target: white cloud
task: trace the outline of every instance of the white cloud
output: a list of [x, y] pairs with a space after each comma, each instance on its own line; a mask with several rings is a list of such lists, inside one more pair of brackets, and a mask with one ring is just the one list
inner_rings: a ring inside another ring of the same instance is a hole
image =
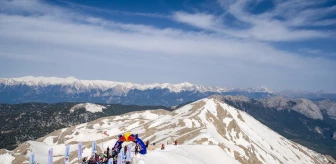
[[212, 15], [203, 13], [190, 14], [185, 12], [175, 12], [172, 18], [180, 22], [186, 23], [199, 28], [207, 29], [212, 30], [216, 30], [220, 24], [218, 23], [220, 23], [217, 19], [216, 21], [216, 17]]
[[[302, 87], [301, 78], [310, 81], [306, 87], [314, 88], [312, 84], [316, 84], [316, 77], [320, 77], [328, 82], [335, 82], [335, 75], [336, 63], [322, 58], [303, 57], [296, 54], [276, 49], [263, 42], [247, 39], [237, 39], [221, 34], [221, 26], [216, 17], [204, 13], [195, 15], [182, 12], [178, 12], [173, 15], [175, 19], [199, 28], [210, 30], [219, 30], [214, 33], [188, 31], [174, 28], [161, 28], [139, 24], [126, 24], [70, 11], [65, 9], [38, 2], [39, 10], [31, 10], [27, 7], [22, 7], [31, 14], [22, 15], [20, 11], [0, 13], [0, 58], [4, 61], [11, 60], [34, 61], [34, 67], [39, 65], [35, 63], [52, 63], [61, 65], [60, 71], [64, 71], [73, 75], [88, 76], [88, 74], [96, 74], [102, 76], [113, 72], [113, 77], [119, 77], [123, 81], [146, 82], [169, 82], [172, 78], [176, 80], [172, 82], [185, 81], [211, 85], [227, 85], [237, 87], [251, 87], [265, 84], [276, 89], [285, 87], [278, 81], [292, 79], [295, 87]], [[273, 40], [288, 40], [288, 36], [295, 39], [303, 35], [318, 35], [304, 31], [292, 33], [282, 26], [276, 28], [278, 22], [270, 22], [264, 25], [281, 33], [273, 34], [269, 31], [269, 35], [273, 35]], [[230, 34], [244, 38], [254, 37], [263, 40], [268, 40], [268, 36], [263, 33], [257, 33], [264, 29], [256, 26], [246, 34], [238, 34], [233, 31], [229, 31]], [[5, 66], [11, 67], [20, 67], [21, 62], [14, 66], [8, 65], [0, 62], [0, 74], [6, 75]], [[50, 65], [52, 71], [57, 70], [54, 66]], [[330, 83], [326, 87], [333, 88]], [[262, 20], [256, 20], [262, 23], [266, 23]], [[45, 71], [49, 68], [39, 68]], [[47, 10], [57, 11], [51, 13]], [[63, 14], [67, 12], [67, 18]], [[203, 76], [209, 78], [199, 78]], [[281, 35], [290, 35], [285, 37]]]

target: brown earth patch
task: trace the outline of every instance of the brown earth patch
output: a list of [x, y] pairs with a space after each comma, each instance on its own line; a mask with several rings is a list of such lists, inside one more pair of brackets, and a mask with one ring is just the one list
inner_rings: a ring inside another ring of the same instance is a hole
[[254, 151], [253, 152], [254, 148], [246, 148], [241, 145], [238, 145], [240, 148], [244, 150], [246, 156], [249, 157], [247, 161], [248, 164], [262, 164], [262, 163], [257, 157]]
[[[179, 130], [177, 133], [178, 136], [181, 136], [177, 138], [178, 142], [179, 143], [181, 144], [188, 140], [189, 140], [196, 137], [197, 136], [202, 132], [199, 132], [203, 129], [195, 129], [186, 128]], [[192, 131], [193, 130], [195, 131]]]
[[19, 155], [15, 157], [13, 161], [14, 164], [21, 164], [25, 162], [25, 161], [29, 161], [29, 158], [26, 158], [26, 157], [22, 155]]
[[59, 135], [61, 136], [55, 137], [54, 140], [57, 138], [58, 144], [64, 144], [65, 138], [65, 136], [70, 135], [72, 135], [76, 127], [77, 126], [73, 126], [73, 127], [66, 128], [68, 129]]
[[8, 152], [4, 149], [0, 149], [0, 155], [6, 154]]
[[238, 116], [238, 120], [239, 119], [243, 122], [245, 122], [241, 115], [239, 111], [237, 111], [238, 113], [237, 118]]
[[13, 152], [18, 153], [25, 155], [27, 154], [30, 146], [30, 144], [26, 142], [24, 142], [24, 143], [19, 145], [18, 147], [13, 150]]
[[201, 144], [209, 140], [207, 139], [209, 138], [202, 138], [194, 142], [197, 144]]
[[250, 159], [246, 159], [245, 157], [240, 156], [240, 154], [238, 152], [234, 151], [234, 156], [236, 160], [237, 160], [242, 164], [262, 164], [262, 162], [258, 160], [258, 158], [254, 156], [250, 157], [248, 158]]
[[177, 125], [178, 127], [182, 127], [186, 125], [185, 124], [183, 120], [181, 119], [179, 119]]
[[239, 138], [239, 133], [241, 133], [241, 131], [238, 125], [235, 120], [232, 120], [229, 124], [227, 128], [228, 131], [230, 131], [234, 130], [236, 133], [236, 138]]
[[[193, 106], [192, 107], [189, 111], [189, 113], [193, 113], [198, 112], [196, 111], [202, 108], [200, 107], [202, 107], [207, 103], [203, 101], [201, 101], [197, 103], [192, 103]], [[187, 113], [186, 115], [188, 115]]]

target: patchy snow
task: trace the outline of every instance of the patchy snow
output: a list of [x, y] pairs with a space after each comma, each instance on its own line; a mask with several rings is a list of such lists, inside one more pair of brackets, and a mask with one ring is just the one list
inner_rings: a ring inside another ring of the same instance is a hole
[[320, 134], [323, 135], [323, 130], [319, 127], [315, 127], [315, 131]]
[[53, 141], [54, 136], [49, 136], [45, 138], [43, 142], [49, 145], [53, 145], [54, 144]]
[[[65, 144], [71, 144], [70, 152], [75, 154], [77, 149], [77, 142], [83, 142], [83, 156], [88, 157], [91, 153], [91, 144], [93, 140], [97, 141], [98, 150], [103, 147], [112, 147], [116, 141], [118, 135], [128, 131], [139, 136], [144, 141], [150, 140], [150, 144], [154, 142], [158, 145], [176, 140], [183, 145], [175, 146], [167, 145], [164, 151], [158, 149], [154, 147], [145, 155], [140, 155], [135, 158], [137, 164], [168, 163], [172, 163], [176, 164], [183, 163], [238, 163], [237, 157], [241, 160], [251, 158], [264, 164], [271, 163], [305, 163], [309, 164], [316, 163], [326, 163], [326, 157], [302, 146], [286, 139], [262, 124], [246, 113], [238, 110], [216, 99], [209, 98], [200, 100], [184, 106], [174, 111], [159, 115], [152, 111], [148, 111], [134, 112], [114, 117], [106, 117], [87, 123], [59, 130], [58, 133], [52, 133], [42, 138], [43, 142], [33, 141], [28, 141], [30, 146], [19, 151], [20, 153], [25, 152], [35, 152], [36, 161], [40, 163], [46, 163], [47, 153], [49, 148], [54, 148], [54, 162], [64, 157]], [[6, 152], [7, 156], [0, 156], [0, 158], [10, 158], [10, 154]], [[219, 116], [219, 113], [226, 113], [227, 117]], [[103, 131], [107, 131], [108, 137], [102, 135]], [[24, 156], [28, 157], [29, 153]], [[56, 143], [52, 142], [56, 139]]]
[[90, 103], [80, 103], [82, 104], [78, 104], [72, 107], [70, 110], [71, 113], [75, 111], [76, 110], [83, 108], [87, 111], [93, 113], [99, 112], [103, 112], [104, 111], [102, 110], [107, 108], [105, 107], [104, 106]]
[[191, 128], [192, 128], [192, 121], [189, 119], [184, 119], [183, 122], [185, 123], [186, 127]]
[[15, 159], [11, 154], [7, 153], [5, 154], [0, 154], [0, 159], [1, 163], [5, 164], [9, 164], [13, 163], [14, 158]]

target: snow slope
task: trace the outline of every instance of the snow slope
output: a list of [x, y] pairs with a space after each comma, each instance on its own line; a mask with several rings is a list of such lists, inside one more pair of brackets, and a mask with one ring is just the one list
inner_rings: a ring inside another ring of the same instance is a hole
[[183, 145], [177, 146], [169, 145], [171, 146], [166, 146], [165, 150], [161, 150], [157, 149], [151, 152], [146, 155], [138, 155], [133, 158], [134, 164], [149, 164], [149, 163], [153, 164], [157, 163], [158, 164], [204, 164], [208, 163], [215, 164], [221, 164], [225, 163], [234, 164], [239, 164], [239, 162], [229, 155], [218, 146], [210, 145]]
[[[66, 143], [71, 145], [71, 152], [70, 157], [74, 164], [77, 155], [76, 148], [78, 142], [83, 142], [84, 156], [90, 156], [91, 144], [93, 140], [97, 141], [98, 151], [109, 146], [114, 145], [118, 135], [128, 131], [139, 135], [139, 137], [145, 141], [155, 142], [157, 146], [150, 146], [147, 155], [141, 156], [137, 159], [139, 164], [148, 164], [155, 163], [160, 158], [165, 158], [167, 162], [178, 163], [174, 160], [182, 161], [186, 163], [197, 163], [197, 161], [203, 161], [199, 163], [214, 163], [222, 161], [231, 160], [244, 164], [251, 163], [256, 163], [267, 164], [272, 163], [301, 164], [322, 164], [327, 163], [331, 160], [325, 156], [308, 149], [283, 137], [262, 124], [246, 113], [238, 110], [213, 97], [199, 100], [170, 112], [163, 110], [157, 110], [127, 113], [123, 115], [103, 118], [87, 123], [71, 127], [58, 130], [46, 136], [35, 141], [29, 141], [22, 144], [17, 148], [11, 152], [6, 152], [3, 154], [8, 154], [16, 160], [21, 159], [23, 163], [28, 160], [29, 153], [34, 151], [36, 155], [36, 161], [40, 163], [46, 163], [45, 154], [49, 148], [54, 148], [54, 163], [60, 162], [64, 154], [64, 150]], [[168, 146], [166, 150], [162, 151], [157, 149], [163, 143], [172, 143], [175, 139], [183, 146], [173, 147]], [[107, 131], [110, 137], [103, 137], [103, 131]], [[202, 156], [203, 152], [208, 155], [217, 157]], [[0, 160], [6, 160], [0, 156]], [[11, 162], [6, 161], [5, 164]]]

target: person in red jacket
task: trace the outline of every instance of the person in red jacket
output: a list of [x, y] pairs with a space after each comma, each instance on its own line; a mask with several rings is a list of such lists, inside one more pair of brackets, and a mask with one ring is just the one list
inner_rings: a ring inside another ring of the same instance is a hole
[[164, 150], [165, 149], [165, 145], [163, 144], [162, 143], [161, 150]]
[[175, 145], [177, 145], [177, 140], [175, 140]]
[[146, 148], [148, 148], [149, 142], [148, 140], [146, 143]]

